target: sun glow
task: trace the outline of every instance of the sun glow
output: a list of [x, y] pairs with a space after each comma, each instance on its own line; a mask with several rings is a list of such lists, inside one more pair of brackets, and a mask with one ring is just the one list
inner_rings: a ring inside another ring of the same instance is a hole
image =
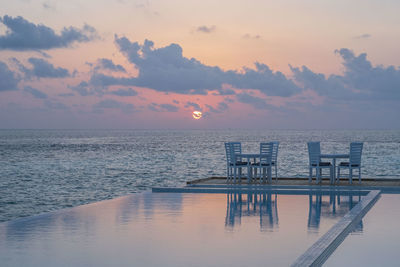
[[192, 115], [194, 119], [198, 120], [199, 119], [202, 117], [202, 112], [198, 111], [193, 111]]

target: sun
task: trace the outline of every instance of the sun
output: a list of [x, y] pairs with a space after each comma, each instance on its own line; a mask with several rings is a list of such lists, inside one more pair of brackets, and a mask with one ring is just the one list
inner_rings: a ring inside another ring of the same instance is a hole
[[193, 111], [192, 115], [195, 120], [199, 120], [202, 116], [202, 112], [198, 111]]

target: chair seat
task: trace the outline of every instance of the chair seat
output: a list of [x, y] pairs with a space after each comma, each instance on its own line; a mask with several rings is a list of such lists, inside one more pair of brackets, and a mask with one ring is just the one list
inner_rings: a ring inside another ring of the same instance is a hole
[[[342, 162], [338, 165], [344, 167], [349, 167], [349, 162]], [[351, 167], [359, 167], [359, 164], [352, 164]]]
[[250, 165], [256, 167], [258, 166], [267, 167], [271, 165], [268, 163], [262, 163], [260, 166], [260, 163], [253, 163]]
[[[319, 162], [319, 166], [325, 166], [323, 167], [327, 166], [331, 166], [332, 164], [329, 162]], [[312, 166], [317, 166], [317, 164], [312, 164]]]
[[[241, 166], [247, 165], [247, 162], [245, 162], [237, 161], [236, 164], [236, 166], [240, 165]], [[232, 163], [229, 165], [234, 166], [234, 164]]]

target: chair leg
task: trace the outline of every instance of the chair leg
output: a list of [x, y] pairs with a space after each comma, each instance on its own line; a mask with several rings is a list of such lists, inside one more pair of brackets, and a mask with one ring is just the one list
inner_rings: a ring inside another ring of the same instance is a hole
[[250, 166], [247, 166], [247, 177], [248, 183], [250, 183], [252, 176], [252, 171]]
[[260, 168], [259, 172], [259, 176], [260, 182], [261, 183], [265, 182], [266, 173], [266, 169], [264, 168]]
[[336, 182], [339, 183], [340, 183], [340, 167], [337, 168], [337, 173]]
[[[267, 169], [265, 168], [262, 169], [263, 170], [262, 181], [262, 183], [266, 183], [267, 181], [267, 174], [268, 176], [267, 171]], [[261, 182], [261, 170], [260, 171], [260, 184]]]
[[278, 177], [277, 174], [277, 163], [275, 163], [275, 174], [276, 182]]
[[359, 168], [359, 182], [361, 185], [361, 168]]
[[309, 183], [311, 183], [312, 179], [312, 169], [310, 166], [309, 171]]
[[321, 173], [321, 169], [320, 168], [316, 168], [316, 183], [318, 184], [320, 181]]
[[353, 176], [352, 169], [353, 168], [349, 167], [349, 180], [351, 185], [352, 183], [352, 178]]

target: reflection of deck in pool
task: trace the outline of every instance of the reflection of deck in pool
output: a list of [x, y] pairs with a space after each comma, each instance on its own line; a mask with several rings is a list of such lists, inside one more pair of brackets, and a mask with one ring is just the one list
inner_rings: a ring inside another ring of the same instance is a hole
[[[400, 191], [400, 179], [392, 179], [370, 178], [363, 178], [361, 184], [357, 180], [353, 180], [353, 184], [349, 184], [348, 180], [341, 180], [340, 183], [337, 183], [333, 186], [346, 186], [357, 187], [380, 188], [384, 187], [393, 188], [398, 188]], [[319, 186], [321, 185], [326, 186], [330, 185], [329, 179], [322, 179], [322, 184], [316, 184], [315, 179], [309, 184], [308, 178], [278, 178], [277, 181], [273, 177], [273, 181], [268, 185], [291, 186]], [[234, 184], [232, 183], [227, 183], [226, 177], [212, 177], [208, 178], [200, 179], [189, 181], [188, 180], [187, 185], [219, 185]], [[241, 183], [235, 183], [237, 184], [248, 185], [247, 179], [242, 178]], [[254, 185], [260, 184], [259, 180], [250, 183]]]

